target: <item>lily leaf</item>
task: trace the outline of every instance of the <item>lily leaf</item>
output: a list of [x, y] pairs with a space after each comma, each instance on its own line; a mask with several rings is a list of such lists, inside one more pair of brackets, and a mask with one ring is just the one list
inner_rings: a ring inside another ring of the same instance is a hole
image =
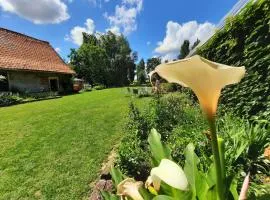
[[196, 195], [199, 199], [205, 199], [206, 194], [208, 189], [208, 187], [205, 176], [203, 173], [198, 170], [197, 166], [199, 162], [199, 159], [197, 155], [195, 154], [194, 149], [195, 149], [194, 145], [190, 143], [186, 148], [185, 153], [185, 158], [186, 158], [184, 170], [189, 183], [191, 185], [192, 193], [193, 191], [192, 199], [196, 199]]
[[173, 200], [175, 199], [169, 196], [163, 195], [159, 195], [154, 198], [152, 199], [155, 200]]
[[114, 182], [115, 186], [116, 187], [119, 183], [125, 179], [125, 177], [119, 169], [112, 167], [111, 170], [110, 174], [111, 174], [113, 182]]
[[168, 147], [168, 146], [162, 144], [161, 139], [161, 137], [159, 133], [154, 129], [152, 129], [150, 134], [148, 138], [148, 142], [150, 146], [151, 154], [152, 152], [152, 158], [153, 164], [154, 166], [158, 166], [162, 159], [166, 158], [168, 159], [172, 159], [171, 156], [171, 151]]

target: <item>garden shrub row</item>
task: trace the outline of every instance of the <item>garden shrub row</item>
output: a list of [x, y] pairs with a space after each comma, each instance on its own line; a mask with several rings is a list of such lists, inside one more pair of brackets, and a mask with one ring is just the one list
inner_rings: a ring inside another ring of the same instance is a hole
[[227, 108], [231, 108], [241, 116], [254, 120], [261, 120], [270, 119], [270, 36], [269, 32], [270, 28], [270, 4], [269, 0], [259, 0], [255, 1], [252, 1], [237, 15], [233, 17], [229, 17], [223, 29], [217, 31], [213, 37], [205, 44], [197, 50], [198, 54], [210, 60], [229, 65], [240, 66], [245, 66], [247, 71], [245, 77], [239, 84], [230, 86], [223, 90], [221, 101]]
[[[141, 110], [131, 103], [129, 109], [129, 115], [124, 130], [126, 134], [119, 147], [116, 165], [127, 175], [136, 179], [145, 181], [150, 172], [151, 166], [151, 155], [147, 139], [152, 128], [156, 128], [161, 135], [161, 140], [167, 144], [172, 150], [171, 155], [174, 161], [183, 166], [185, 161], [184, 150], [189, 143], [193, 143], [195, 147], [195, 153], [200, 158], [200, 162], [198, 166], [201, 170], [207, 171], [211, 161], [210, 157], [211, 151], [210, 137], [208, 131], [208, 125], [204, 118], [198, 105], [189, 96], [184, 93], [173, 93], [155, 97], [150, 103]], [[270, 134], [270, 128], [259, 124], [255, 126], [250, 125], [249, 122], [229, 114], [220, 113], [218, 119], [217, 124], [218, 132], [224, 139], [225, 143], [226, 161], [227, 174], [231, 179], [238, 180], [238, 192], [240, 188], [246, 172], [251, 171], [251, 182], [250, 196], [253, 200], [257, 196], [264, 195], [270, 192], [270, 187], [266, 188], [262, 184], [266, 177], [270, 175], [270, 162], [263, 157], [264, 150], [270, 143], [269, 132]]]

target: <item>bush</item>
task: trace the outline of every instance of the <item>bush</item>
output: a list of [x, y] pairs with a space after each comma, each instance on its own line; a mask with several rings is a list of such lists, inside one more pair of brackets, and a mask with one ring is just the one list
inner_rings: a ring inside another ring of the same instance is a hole
[[147, 147], [147, 140], [152, 124], [150, 118], [151, 118], [148, 111], [140, 112], [138, 108], [132, 103], [129, 106], [129, 113], [126, 124], [124, 130], [126, 134], [121, 143], [119, 147], [118, 154], [116, 162], [120, 169], [128, 175], [135, 177], [139, 180], [142, 180], [147, 177], [150, 169], [150, 154]]
[[[147, 146], [147, 139], [151, 128], [157, 128], [162, 140], [170, 147], [172, 159], [183, 166], [185, 161], [184, 151], [188, 143], [193, 143], [195, 148], [195, 154], [200, 158], [199, 168], [203, 171], [207, 171], [211, 162], [211, 152], [210, 137], [208, 129], [208, 125], [198, 105], [194, 103], [186, 94], [172, 93], [154, 99], [142, 112], [131, 103], [128, 121], [125, 128], [127, 134], [120, 145], [118, 154], [117, 165], [128, 175], [134, 177], [138, 180], [145, 180], [149, 172], [151, 164], [149, 148]], [[225, 140], [225, 151], [226, 173], [230, 180], [242, 180], [237, 182], [238, 192], [244, 178], [242, 174], [250, 171], [252, 183], [256, 189], [256, 193], [263, 193], [264, 191], [260, 191], [258, 185], [262, 185], [263, 180], [270, 175], [270, 163], [263, 155], [264, 149], [270, 145], [270, 127], [259, 124], [253, 125], [243, 119], [238, 118], [231, 114], [223, 114], [218, 117], [217, 126], [218, 133]], [[250, 195], [255, 195], [254, 190]]]
[[19, 103], [22, 101], [22, 98], [19, 97], [14, 95], [0, 95], [0, 107], [12, 105]]
[[95, 90], [101, 90], [106, 89], [106, 86], [104, 85], [97, 85], [92, 88]]
[[173, 83], [161, 83], [160, 86], [161, 92], [164, 93], [174, 92], [177, 91], [177, 84]]

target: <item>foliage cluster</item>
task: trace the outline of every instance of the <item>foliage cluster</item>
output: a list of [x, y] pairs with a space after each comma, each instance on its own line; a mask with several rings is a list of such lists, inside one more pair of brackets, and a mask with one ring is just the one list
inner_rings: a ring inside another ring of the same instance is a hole
[[245, 66], [247, 71], [245, 77], [240, 84], [230, 86], [224, 89], [221, 100], [222, 103], [226, 104], [226, 108], [233, 108], [235, 113], [250, 119], [257, 120], [261, 120], [270, 119], [270, 97], [269, 99], [270, 89], [269, 85], [270, 81], [270, 36], [269, 32], [270, 28], [270, 5], [269, 0], [260, 0], [256, 1], [252, 1], [237, 15], [233, 17], [229, 17], [223, 29], [219, 30], [207, 43], [198, 49], [197, 53], [202, 56], [214, 61], [230, 65], [241, 66]]
[[134, 80], [135, 62], [137, 59], [137, 53], [132, 51], [130, 47], [127, 39], [122, 35], [118, 36], [109, 31], [105, 34], [100, 35], [92, 34], [83, 33], [83, 44], [76, 50], [71, 48], [70, 59], [70, 63], [73, 68], [76, 72], [79, 78], [82, 78], [91, 84], [99, 84], [107, 86], [122, 86], [127, 85]]
[[[151, 156], [147, 141], [151, 128], [156, 128], [161, 135], [161, 140], [167, 144], [171, 149], [171, 158], [183, 167], [185, 163], [185, 150], [187, 145], [192, 142], [194, 145], [194, 151], [200, 160], [199, 169], [206, 171], [212, 162], [210, 158], [211, 152], [211, 148], [207, 123], [204, 119], [198, 105], [193, 103], [188, 97], [188, 95], [175, 93], [165, 95], [159, 98], [154, 99], [144, 110], [140, 111], [131, 103], [128, 120], [125, 129], [126, 135], [120, 145], [117, 161], [117, 166], [126, 174], [139, 180], [145, 180], [149, 174], [151, 167]], [[244, 180], [243, 173], [250, 171], [251, 175], [251, 181], [255, 188], [262, 183], [264, 178], [269, 175], [270, 167], [270, 163], [263, 156], [263, 152], [266, 147], [270, 145], [270, 139], [269, 137], [270, 129], [259, 124], [254, 126], [245, 121], [230, 114], [221, 115], [217, 123], [218, 132], [225, 141], [225, 158], [228, 178], [229, 182], [235, 180]], [[238, 181], [235, 186], [239, 190], [242, 182]], [[251, 196], [257, 195], [251, 191]]]
[[16, 95], [0, 95], [0, 107], [12, 105], [20, 103], [22, 100], [22, 98], [21, 98]]

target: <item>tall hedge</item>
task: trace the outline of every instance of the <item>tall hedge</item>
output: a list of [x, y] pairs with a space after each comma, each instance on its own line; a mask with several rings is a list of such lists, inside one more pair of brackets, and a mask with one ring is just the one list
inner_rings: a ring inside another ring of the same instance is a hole
[[240, 84], [230, 86], [224, 89], [221, 99], [221, 103], [225, 104], [227, 108], [232, 108], [238, 114], [247, 118], [255, 120], [270, 120], [270, 0], [258, 0], [256, 1], [252, 1], [243, 8], [239, 14], [233, 17], [228, 18], [224, 28], [216, 32], [216, 33], [207, 43], [197, 50], [197, 54], [214, 61], [230, 65], [239, 66], [246, 66], [247, 74]]

